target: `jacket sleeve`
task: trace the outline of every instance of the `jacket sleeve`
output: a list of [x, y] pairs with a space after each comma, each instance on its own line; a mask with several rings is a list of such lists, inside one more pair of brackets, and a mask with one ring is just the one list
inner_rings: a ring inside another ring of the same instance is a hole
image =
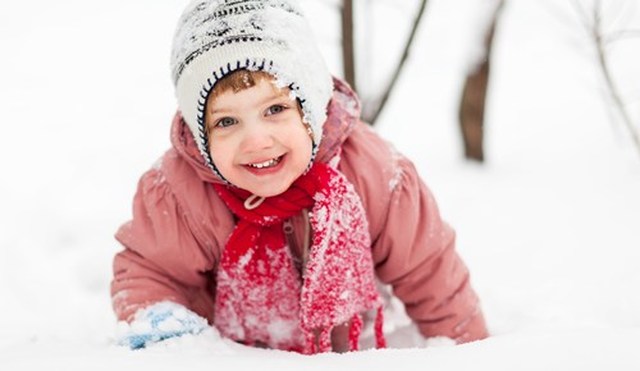
[[356, 151], [359, 157], [366, 158], [365, 163], [355, 166], [364, 176], [354, 175], [358, 180], [360, 192], [368, 214], [373, 245], [372, 252], [377, 276], [384, 283], [391, 285], [396, 296], [404, 303], [407, 313], [425, 337], [446, 336], [460, 343], [486, 338], [488, 334], [477, 296], [470, 283], [469, 271], [455, 249], [455, 232], [442, 220], [434, 197], [419, 176], [413, 164], [370, 130], [360, 130], [353, 133], [352, 148], [345, 148], [346, 156], [352, 151]]
[[205, 318], [210, 316], [206, 309], [208, 304], [200, 302], [206, 299], [208, 295], [197, 295], [207, 290], [210, 283], [207, 272], [212, 269], [214, 262], [211, 252], [199, 243], [196, 232], [190, 229], [185, 212], [178, 202], [160, 168], [148, 171], [140, 180], [133, 204], [133, 219], [122, 226], [116, 234], [116, 239], [124, 246], [124, 250], [115, 256], [113, 264], [114, 275], [111, 285], [112, 305], [119, 320], [130, 321], [137, 310], [166, 299], [184, 305]]

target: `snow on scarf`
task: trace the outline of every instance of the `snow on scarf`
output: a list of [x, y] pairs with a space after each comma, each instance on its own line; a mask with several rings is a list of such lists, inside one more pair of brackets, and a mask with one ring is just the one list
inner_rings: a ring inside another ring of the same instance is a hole
[[[316, 163], [308, 172], [296, 180], [288, 190], [280, 195], [267, 198], [255, 208], [247, 209], [244, 205], [251, 193], [231, 186], [215, 184], [216, 190], [222, 199], [238, 218], [238, 222], [225, 247], [218, 266], [214, 324], [224, 336], [252, 345], [265, 345], [274, 349], [290, 350], [308, 354], [331, 351], [331, 331], [336, 326], [350, 321], [349, 344], [351, 350], [357, 350], [362, 324], [361, 312], [377, 308], [375, 330], [377, 347], [385, 347], [382, 331], [382, 302], [375, 287], [367, 221], [362, 204], [352, 185], [342, 173], [322, 163]], [[284, 221], [304, 210], [311, 209], [310, 219], [313, 235], [308, 260], [301, 276], [296, 268], [283, 231]]]

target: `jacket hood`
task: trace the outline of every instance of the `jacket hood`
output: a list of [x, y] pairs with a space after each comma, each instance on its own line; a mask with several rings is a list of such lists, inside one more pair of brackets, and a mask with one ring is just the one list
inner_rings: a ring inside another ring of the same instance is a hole
[[[328, 162], [338, 154], [343, 143], [349, 135], [360, 118], [360, 103], [356, 94], [347, 83], [334, 77], [333, 81], [334, 87], [332, 97], [327, 110], [327, 118], [323, 125], [323, 135], [320, 147], [314, 161]], [[171, 131], [171, 143], [177, 152], [196, 172], [203, 181], [214, 183], [224, 183], [221, 179], [207, 166], [188, 127], [183, 118], [181, 112], [177, 112], [173, 120]]]

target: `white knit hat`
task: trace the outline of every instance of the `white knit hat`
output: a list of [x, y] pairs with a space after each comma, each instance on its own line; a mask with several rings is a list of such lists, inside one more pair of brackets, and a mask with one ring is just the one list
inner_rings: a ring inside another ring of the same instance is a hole
[[303, 120], [313, 129], [314, 155], [322, 139], [322, 126], [326, 118], [326, 109], [332, 94], [333, 85], [331, 76], [319, 51], [316, 47], [312, 32], [295, 0], [203, 0], [190, 2], [180, 19], [175, 34], [171, 59], [172, 72], [179, 108], [207, 164], [218, 173], [208, 150], [208, 140], [205, 128], [204, 114], [207, 97], [217, 81], [226, 75], [239, 69], [266, 72], [274, 76], [278, 87], [289, 87], [302, 106]]

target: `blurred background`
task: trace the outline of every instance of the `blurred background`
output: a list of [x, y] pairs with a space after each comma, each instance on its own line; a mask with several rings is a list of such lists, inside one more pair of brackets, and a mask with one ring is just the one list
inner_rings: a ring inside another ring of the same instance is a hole
[[[438, 200], [442, 214], [458, 232], [458, 248], [469, 267], [495, 339], [483, 351], [502, 351], [504, 344], [554, 332], [585, 346], [585, 332], [615, 345], [609, 359], [639, 365], [625, 339], [640, 335], [640, 177], [640, 148], [636, 138], [640, 129], [640, 7], [638, 1], [556, 0], [353, 0], [351, 16], [348, 2], [340, 0], [301, 0], [331, 70], [338, 76], [349, 77], [364, 101], [367, 118], [376, 120], [374, 128], [413, 161]], [[111, 345], [113, 322], [108, 291], [112, 256], [121, 248], [112, 237], [118, 227], [130, 217], [131, 202], [139, 176], [169, 147], [169, 126], [176, 107], [168, 64], [174, 26], [187, 0], [33, 1], [0, 2], [0, 112], [2, 116], [0, 145], [0, 349], [26, 349], [36, 343]], [[345, 51], [353, 53], [353, 63], [344, 63]], [[388, 100], [375, 115], [388, 89]], [[351, 37], [353, 48], [343, 45]]]

